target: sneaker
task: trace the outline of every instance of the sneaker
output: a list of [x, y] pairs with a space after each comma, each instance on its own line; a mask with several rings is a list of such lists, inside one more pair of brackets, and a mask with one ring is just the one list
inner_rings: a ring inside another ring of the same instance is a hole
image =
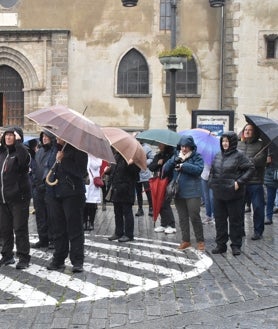
[[225, 246], [217, 246], [213, 249], [212, 250], [212, 254], [221, 254], [226, 252], [227, 251], [227, 247]]
[[29, 267], [29, 261], [24, 259], [20, 259], [16, 265], [16, 269], [25, 269]]
[[140, 216], [143, 216], [144, 214], [144, 212], [142, 208], [140, 208], [140, 210], [139, 208], [136, 214], [134, 215], [138, 217]]
[[256, 234], [256, 233], [250, 238], [253, 240], [258, 240], [262, 239], [262, 235]]
[[0, 261], [0, 266], [5, 265], [5, 266], [10, 265], [15, 263], [15, 260], [13, 256], [11, 257], [2, 257]]
[[177, 249], [179, 250], [183, 250], [191, 246], [191, 243], [189, 242], [182, 242]]
[[197, 250], [202, 251], [206, 250], [205, 249], [205, 243], [202, 241], [201, 241], [197, 243]]
[[213, 223], [214, 219], [211, 217], [207, 216], [202, 222], [204, 224], [208, 224]]
[[133, 241], [133, 238], [131, 238], [127, 236], [123, 235], [125, 236], [123, 236], [117, 240], [120, 242], [126, 242]]
[[157, 233], [164, 233], [166, 229], [166, 227], [160, 226], [157, 227], [153, 230]]
[[108, 238], [109, 241], [117, 240], [121, 237], [115, 234], [109, 237]]
[[264, 225], [265, 223], [265, 225], [269, 225], [273, 224], [273, 221], [270, 219], [265, 219]]
[[72, 270], [73, 273], [80, 273], [84, 271], [82, 270], [84, 270], [82, 265], [73, 265]]
[[56, 270], [65, 269], [65, 264], [63, 263], [59, 263], [54, 260], [52, 260], [50, 264], [47, 267], [48, 270]]
[[176, 228], [169, 226], [165, 229], [164, 233], [167, 234], [171, 234], [176, 233]]

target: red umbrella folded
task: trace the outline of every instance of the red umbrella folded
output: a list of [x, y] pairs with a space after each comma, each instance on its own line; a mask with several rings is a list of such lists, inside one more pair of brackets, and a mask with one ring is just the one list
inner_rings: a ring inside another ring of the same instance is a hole
[[152, 197], [153, 213], [153, 217], [155, 222], [156, 221], [160, 212], [163, 203], [165, 198], [166, 188], [168, 184], [168, 178], [167, 178], [154, 177], [149, 179], [149, 183]]

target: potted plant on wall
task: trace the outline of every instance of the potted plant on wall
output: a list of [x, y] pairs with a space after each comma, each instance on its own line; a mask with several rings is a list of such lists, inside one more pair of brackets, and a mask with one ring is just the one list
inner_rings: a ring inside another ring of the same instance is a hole
[[174, 69], [178, 70], [183, 69], [183, 63], [187, 61], [192, 59], [192, 52], [190, 48], [183, 46], [178, 46], [173, 49], [169, 50], [165, 50], [159, 53], [158, 57], [165, 70], [169, 70]]

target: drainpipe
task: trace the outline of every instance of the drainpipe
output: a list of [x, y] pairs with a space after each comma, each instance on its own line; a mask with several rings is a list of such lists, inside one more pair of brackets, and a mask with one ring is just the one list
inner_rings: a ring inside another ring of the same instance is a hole
[[223, 5], [221, 8], [221, 22], [220, 41], [220, 69], [219, 76], [220, 74], [219, 87], [219, 110], [222, 110], [223, 108], [223, 103], [224, 83], [224, 79], [223, 74], [224, 76], [224, 40], [225, 26], [224, 7]]

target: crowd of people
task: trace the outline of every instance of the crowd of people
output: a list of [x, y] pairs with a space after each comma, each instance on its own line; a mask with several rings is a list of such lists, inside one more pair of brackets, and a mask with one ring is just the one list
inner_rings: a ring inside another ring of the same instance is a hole
[[[216, 246], [210, 251], [214, 254], [226, 253], [228, 240], [234, 257], [241, 254], [242, 239], [246, 235], [244, 225], [246, 205], [252, 210], [253, 230], [252, 240], [262, 239], [265, 225], [271, 225], [277, 208], [278, 168], [278, 154], [271, 144], [267, 146], [259, 137], [259, 132], [255, 126], [247, 123], [239, 136], [233, 131], [224, 132], [219, 140], [220, 149], [211, 164], [205, 163], [192, 136], [182, 135], [176, 147], [160, 143], [156, 155], [148, 144], [142, 143], [147, 159], [147, 170], [141, 170], [131, 159], [128, 163], [122, 155], [113, 148], [115, 163], [110, 164], [103, 160], [81, 151], [45, 130], [40, 133], [39, 139], [35, 138], [24, 144], [23, 130], [18, 126], [6, 128], [1, 137], [0, 154], [0, 236], [2, 247], [0, 265], [15, 264], [14, 249], [14, 242], [16, 247], [17, 269], [26, 269], [30, 262], [30, 248], [48, 248], [53, 250], [53, 257], [47, 266], [48, 270], [64, 269], [66, 257], [70, 258], [73, 272], [82, 272], [84, 259], [84, 230], [93, 231], [98, 206], [102, 203], [102, 210], [106, 211], [106, 202], [112, 202], [114, 211], [115, 230], [108, 239], [125, 243], [134, 240], [134, 219], [133, 206], [137, 198], [138, 209], [134, 216], [144, 216], [143, 203], [143, 192], [145, 192], [148, 204], [148, 216], [153, 217], [153, 199], [149, 182], [151, 177], [167, 178], [168, 184], [175, 183], [178, 187], [173, 199], [164, 195], [160, 212], [160, 224], [154, 228], [155, 233], [175, 234], [177, 230], [172, 205], [177, 211], [182, 240], [177, 248], [182, 251], [192, 245], [190, 230], [192, 226], [196, 242], [196, 248], [200, 251], [206, 250], [203, 224], [215, 222]], [[30, 200], [33, 199], [38, 237], [38, 241], [30, 245], [28, 227]], [[201, 220], [201, 207], [203, 201], [205, 209], [205, 219]]]

